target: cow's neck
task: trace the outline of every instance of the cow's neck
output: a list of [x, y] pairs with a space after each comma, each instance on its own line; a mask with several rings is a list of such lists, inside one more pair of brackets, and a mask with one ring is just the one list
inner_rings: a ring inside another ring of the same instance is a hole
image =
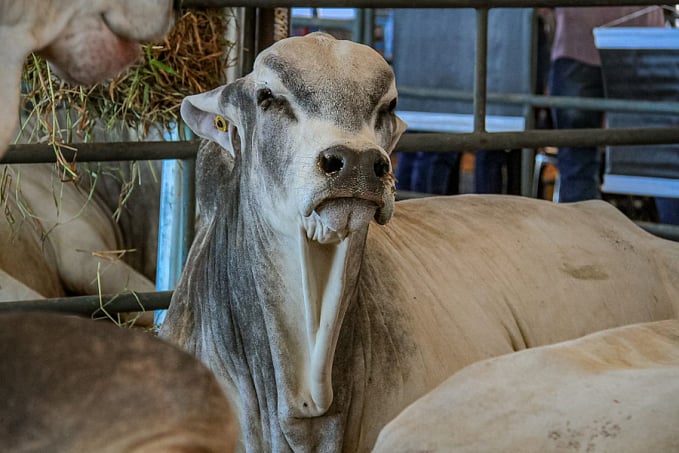
[[[225, 369], [215, 371], [234, 383], [230, 392], [241, 397], [238, 403], [247, 448], [282, 451], [291, 446], [296, 451], [303, 451], [310, 445], [340, 445], [350, 396], [348, 390], [336, 388], [334, 397], [331, 378], [335, 348], [343, 317], [355, 293], [366, 231], [355, 233], [338, 245], [322, 245], [298, 236], [284, 237], [273, 232], [256, 209], [249, 209], [246, 201], [228, 215], [218, 214], [208, 234], [211, 276], [207, 276], [213, 299], [219, 303], [200, 304], [202, 311], [214, 306], [223, 312], [196, 314], [196, 323], [213, 333], [203, 334], [201, 338], [221, 336], [225, 341], [199, 347], [202, 355], [220, 355], [219, 359], [205, 362], [224, 364]], [[216, 281], [218, 275], [227, 276], [226, 281]], [[222, 257], [228, 249], [230, 255]], [[327, 405], [320, 409], [316, 404]]]

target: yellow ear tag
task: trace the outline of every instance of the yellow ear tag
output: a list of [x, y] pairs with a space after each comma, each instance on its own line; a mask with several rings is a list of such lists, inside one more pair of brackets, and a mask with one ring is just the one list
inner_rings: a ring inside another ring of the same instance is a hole
[[225, 132], [227, 131], [227, 123], [225, 119], [221, 116], [217, 115], [214, 120], [214, 124], [216, 129], [220, 131]]

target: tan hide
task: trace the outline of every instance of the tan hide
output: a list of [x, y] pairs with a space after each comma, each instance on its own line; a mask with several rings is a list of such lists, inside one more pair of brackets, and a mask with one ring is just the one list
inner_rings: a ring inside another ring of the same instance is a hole
[[679, 444], [679, 320], [669, 320], [615, 328], [589, 335], [580, 339], [510, 354], [476, 363], [455, 374], [441, 385], [411, 405], [383, 429], [373, 453], [447, 452], [492, 453], [513, 452], [601, 452], [634, 453], [678, 451]]
[[147, 333], [118, 328], [110, 324], [52, 314], [1, 314], [0, 319], [0, 401], [0, 441], [3, 451], [19, 452], [120, 453], [183, 452], [228, 453], [236, 450], [237, 425], [229, 404], [212, 374], [196, 359]]

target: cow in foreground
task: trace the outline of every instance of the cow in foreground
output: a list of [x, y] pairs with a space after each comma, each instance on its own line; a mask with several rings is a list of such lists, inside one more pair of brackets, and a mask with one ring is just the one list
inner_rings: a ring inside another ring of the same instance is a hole
[[679, 296], [679, 245], [646, 234], [607, 203], [594, 201], [564, 206], [522, 197], [492, 196], [439, 197], [394, 203], [394, 184], [389, 157], [405, 126], [395, 114], [397, 92], [392, 71], [380, 55], [368, 47], [319, 34], [282, 40], [258, 55], [252, 73], [228, 85], [184, 99], [182, 116], [194, 132], [209, 141], [198, 154], [197, 185], [200, 226], [160, 334], [198, 356], [215, 372], [237, 407], [245, 451], [366, 452], [372, 447], [381, 428], [407, 406], [465, 365], [502, 354], [570, 339], [610, 327], [675, 317]]
[[54, 314], [24, 314], [0, 314], [0, 401], [0, 441], [3, 451], [13, 452], [128, 453], [206, 452], [223, 453], [234, 451], [237, 441], [237, 425], [229, 404], [213, 374], [192, 356], [147, 333], [122, 329], [107, 323]]
[[679, 320], [668, 320], [613, 328], [559, 344], [540, 347], [485, 360], [466, 367], [410, 406], [383, 428], [373, 453], [454, 452], [458, 453], [511, 452], [538, 453], [571, 451], [633, 453], [679, 451], [679, 333]]
[[0, 42], [4, 43], [0, 55], [0, 158], [4, 155], [6, 146], [10, 142], [19, 118], [20, 81], [25, 59], [33, 50], [44, 56], [55, 67], [55, 71], [64, 79], [87, 85], [102, 81], [115, 75], [138, 58], [140, 46], [138, 42], [160, 38], [168, 31], [173, 21], [172, 0], [21, 0], [0, 0]]

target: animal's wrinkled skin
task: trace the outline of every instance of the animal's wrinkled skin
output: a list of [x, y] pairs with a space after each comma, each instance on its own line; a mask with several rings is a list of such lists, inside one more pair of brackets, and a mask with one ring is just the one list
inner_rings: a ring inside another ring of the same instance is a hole
[[54, 66], [57, 73], [65, 79], [82, 84], [93, 84], [114, 76], [137, 59], [139, 52], [139, 42], [161, 38], [173, 24], [172, 0], [121, 0], [112, 2], [105, 0], [0, 0], [0, 42], [4, 43], [1, 54], [0, 80], [0, 158], [11, 140], [18, 121], [18, 115], [21, 73], [26, 56], [34, 51], [46, 57]]
[[368, 47], [319, 34], [282, 40], [258, 56], [252, 73], [228, 85], [185, 99], [181, 115], [194, 132], [209, 141], [198, 154], [197, 189], [201, 224], [160, 334], [200, 357], [217, 375], [228, 394], [234, 397], [246, 451], [365, 452], [373, 446], [380, 429], [400, 411], [456, 371], [473, 362], [525, 348], [566, 340], [609, 327], [673, 317], [679, 293], [679, 245], [648, 235], [603, 201], [562, 206], [519, 197], [444, 197], [394, 203], [393, 182], [388, 157], [404, 129], [394, 112], [397, 97], [392, 72], [381, 56]]

